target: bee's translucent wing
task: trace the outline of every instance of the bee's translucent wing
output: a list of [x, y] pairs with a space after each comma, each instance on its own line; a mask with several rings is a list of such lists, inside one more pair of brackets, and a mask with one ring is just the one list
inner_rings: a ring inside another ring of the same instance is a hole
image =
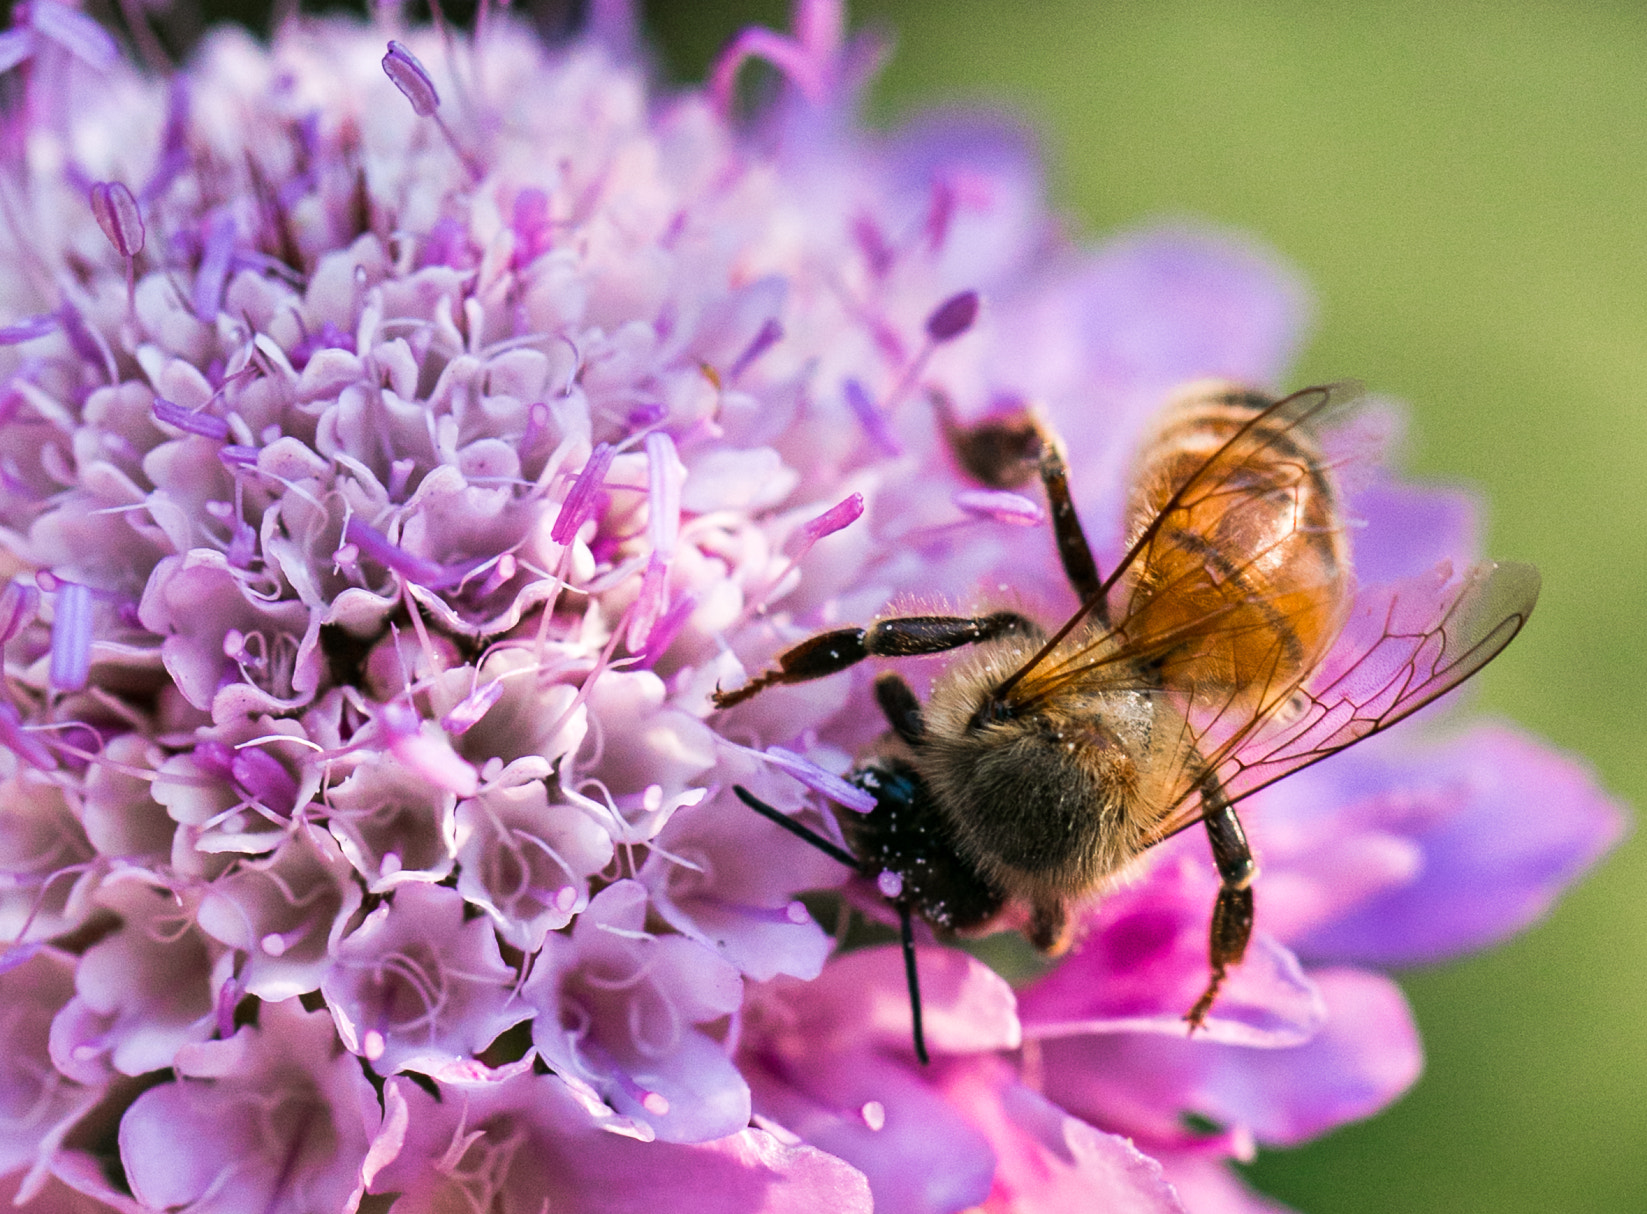
[[[1455, 577], [1447, 564], [1423, 576], [1358, 594], [1342, 632], [1319, 667], [1296, 689], [1273, 688], [1256, 715], [1232, 715], [1223, 699], [1190, 697], [1184, 716], [1205, 766], [1215, 772], [1232, 804], [1290, 774], [1330, 756], [1397, 723], [1471, 677], [1508, 645], [1529, 617], [1539, 593], [1539, 574], [1532, 565], [1488, 562]], [[1177, 806], [1148, 842], [1155, 843], [1199, 820], [1203, 811], [1195, 794], [1195, 771], [1186, 769], [1178, 785]]]
[[1104, 599], [1119, 610], [1109, 631], [1075, 647], [1064, 641], [1099, 605], [1090, 600], [1000, 690], [1018, 708], [1078, 685], [1109, 687], [1129, 669], [1155, 667], [1166, 686], [1205, 685], [1214, 680], [1248, 700], [1267, 685], [1295, 679], [1319, 661], [1340, 622], [1348, 579], [1330, 474], [1324, 466], [1315, 434], [1323, 420], [1360, 398], [1359, 384], [1308, 388], [1264, 407], [1254, 407], [1252, 395], [1233, 391], [1185, 399], [1165, 416], [1166, 434], [1150, 445], [1135, 497], [1130, 548], [1104, 585]]

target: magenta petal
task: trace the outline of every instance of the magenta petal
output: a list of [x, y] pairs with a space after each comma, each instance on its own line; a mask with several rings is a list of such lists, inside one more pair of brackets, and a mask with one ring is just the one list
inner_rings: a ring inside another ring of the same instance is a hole
[[1562, 891], [1621, 838], [1627, 824], [1622, 808], [1600, 790], [1587, 766], [1503, 725], [1483, 725], [1429, 752], [1408, 753], [1369, 775], [1363, 792], [1383, 831], [1411, 836], [1423, 853], [1421, 870], [1294, 942], [1301, 955], [1326, 960], [1401, 965], [1434, 961], [1499, 941], [1546, 914]]
[[1038, 1214], [1043, 1211], [1074, 1210], [1124, 1211], [1128, 1214], [1185, 1214], [1185, 1209], [1165, 1177], [1161, 1165], [1138, 1150], [1128, 1139], [1096, 1130], [1017, 1082], [1015, 1069], [1000, 1060], [987, 1060], [976, 1066], [949, 1069], [942, 1078], [947, 1097], [987, 1134], [998, 1160], [990, 1193], [982, 1208], [990, 1214]]
[[1043, 1043], [1042, 1060], [1045, 1094], [1076, 1115], [1150, 1142], [1182, 1149], [1193, 1145], [1195, 1134], [1184, 1125], [1187, 1115], [1240, 1131], [1268, 1144], [1291, 1145], [1380, 1110], [1415, 1081], [1423, 1065], [1416, 1029], [1400, 989], [1383, 976], [1348, 969], [1321, 971], [1313, 976], [1328, 1006], [1327, 1024], [1310, 1042], [1292, 1048], [1258, 1049], [1162, 1035], [1128, 1034], [1073, 1037]]
[[1160, 228], [1121, 237], [1100, 250], [1087, 267], [1080, 286], [1086, 342], [1095, 375], [1113, 390], [1154, 400], [1178, 384], [1201, 377], [1217, 376], [1260, 385], [1274, 384], [1295, 351], [1308, 309], [1306, 296], [1294, 276], [1268, 252], [1223, 234], [1189, 228]]
[[1348, 508], [1352, 516], [1367, 524], [1355, 530], [1352, 537], [1356, 578], [1362, 585], [1378, 585], [1420, 575], [1445, 560], [1465, 568], [1479, 553], [1479, 507], [1474, 495], [1464, 491], [1393, 483], [1385, 481], [1353, 495]]
[[1192, 1152], [1157, 1152], [1167, 1177], [1188, 1210], [1195, 1214], [1293, 1214], [1290, 1208], [1270, 1200], [1248, 1188], [1227, 1163], [1220, 1159]]
[[[901, 951], [895, 945], [862, 950], [832, 960], [819, 979], [795, 997], [805, 1005], [792, 1029], [810, 1040], [814, 1049], [833, 1039], [844, 1048], [854, 1042], [903, 1054], [911, 1052], [911, 1017]], [[934, 1053], [970, 1053], [1016, 1048], [1022, 1040], [1014, 994], [1003, 978], [977, 960], [954, 950], [921, 948], [918, 957], [927, 1044]]]
[[[812, 1147], [751, 1127], [709, 1143], [689, 1145], [639, 1141], [591, 1114], [568, 1084], [556, 1076], [524, 1074], [485, 1090], [443, 1087], [440, 1103], [403, 1080], [391, 1079], [385, 1087], [409, 1113], [402, 1149], [373, 1177], [372, 1192], [401, 1194], [395, 1205], [396, 1214], [437, 1214], [471, 1207], [477, 1180], [502, 1209], [577, 1211], [581, 1214], [621, 1214], [641, 1210], [666, 1210], [673, 1214], [818, 1214], [870, 1214], [870, 1198], [863, 1176], [847, 1164]], [[462, 1153], [470, 1135], [484, 1124], [492, 1141], [514, 1145], [515, 1149]], [[441, 1165], [454, 1149], [474, 1169], [460, 1173]]]
[[846, 1052], [818, 1058], [804, 1072], [768, 1073], [748, 1065], [757, 1112], [778, 1122], [807, 1142], [853, 1165], [868, 1178], [877, 1211], [893, 1214], [950, 1214], [979, 1204], [989, 1192], [996, 1161], [987, 1139], [935, 1090], [904, 1066], [890, 1065], [883, 1058], [867, 1052]]
[[[1144, 884], [1112, 895], [1091, 916], [1086, 934], [1060, 967], [1021, 992], [1019, 999], [1027, 1037], [1051, 1037], [1082, 1033], [1148, 1032], [1183, 1038], [1187, 1031], [1183, 1018], [1208, 982], [1207, 930], [1217, 885], [1209, 862], [1188, 854], [1160, 866]], [[1233, 968], [1197, 1039], [1254, 1046], [1291, 1045], [1309, 1039], [1320, 1027], [1324, 1013], [1320, 996], [1291, 953], [1263, 929], [1263, 899], [1259, 893], [1259, 926], [1242, 964]]]

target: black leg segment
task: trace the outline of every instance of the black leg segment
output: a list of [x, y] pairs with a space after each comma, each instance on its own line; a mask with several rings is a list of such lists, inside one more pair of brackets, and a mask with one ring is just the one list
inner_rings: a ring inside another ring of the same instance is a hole
[[1207, 987], [1185, 1018], [1192, 1033], [1202, 1025], [1216, 998], [1229, 969], [1242, 961], [1254, 926], [1254, 900], [1251, 885], [1258, 871], [1247, 840], [1234, 808], [1229, 805], [1216, 778], [1209, 773], [1201, 781], [1205, 824], [1220, 879], [1220, 890], [1214, 907], [1209, 940], [1210, 979]]
[[900, 936], [912, 1017], [912, 1030], [914, 1051], [919, 1062], [926, 1066], [930, 1061], [924, 1038], [923, 1015], [919, 984], [916, 950], [914, 944], [910, 908], [907, 902], [900, 900], [897, 905], [900, 921]]
[[868, 629], [850, 628], [821, 633], [794, 646], [777, 656], [778, 669], [764, 672], [742, 687], [729, 692], [717, 690], [712, 697], [717, 707], [726, 708], [747, 700], [766, 687], [807, 681], [839, 672], [867, 658], [930, 655], [1008, 635], [1038, 633], [1037, 625], [1018, 613], [1005, 611], [977, 617], [927, 616], [896, 617], [879, 621]]
[[1048, 500], [1052, 523], [1062, 565], [1073, 590], [1083, 604], [1092, 603], [1091, 614], [1098, 623], [1107, 626], [1109, 622], [1107, 606], [1102, 597], [1102, 578], [1073, 504], [1061, 443], [1050, 434], [1043, 441], [1039, 472]]
[[874, 687], [878, 703], [894, 732], [909, 746], [918, 748], [925, 741], [925, 727], [922, 709], [919, 701], [906, 681], [896, 673], [887, 671], [877, 677]]

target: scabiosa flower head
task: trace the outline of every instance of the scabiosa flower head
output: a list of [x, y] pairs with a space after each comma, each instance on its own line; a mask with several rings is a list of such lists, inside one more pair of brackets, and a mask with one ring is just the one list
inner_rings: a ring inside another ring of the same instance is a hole
[[[1037, 410], [1066, 437], [1077, 504], [1108, 568], [1118, 556], [1131, 448], [1174, 386], [1206, 374], [1274, 385], [1296, 346], [1303, 294], [1271, 256], [1222, 234], [1163, 228], [1080, 248], [1049, 214], [1023, 133], [990, 115], [944, 114], [884, 137], [857, 128], [851, 107], [875, 48], [846, 38], [838, 2], [799, 0], [793, 33], [745, 30], [700, 91], [649, 92], [623, 4], [597, 4], [580, 39], [552, 47], [496, 16], [471, 41], [398, 23], [294, 22], [266, 48], [225, 29], [169, 80], [121, 64], [109, 36], [63, 0], [28, 0], [0, 41], [16, 104], [5, 116], [0, 316], [0, 1172], [8, 1194], [78, 1209], [292, 1212], [395, 1208], [780, 1211], [1260, 1210], [1223, 1164], [1374, 1112], [1415, 1078], [1419, 1046], [1400, 992], [1373, 967], [1445, 958], [1525, 926], [1618, 836], [1620, 817], [1579, 766], [1505, 726], [1385, 738], [1254, 798], [1249, 825], [1265, 868], [1257, 939], [1194, 1039], [1180, 1019], [1205, 977], [1206, 917], [1216, 879], [1198, 839], [1175, 839], [1091, 909], [1071, 955], [1018, 990], [978, 960], [927, 938], [919, 949], [931, 1066], [915, 1062], [902, 961], [895, 948], [837, 949], [834, 907], [882, 913], [899, 875], [868, 882], [742, 805], [735, 784], [787, 814], [875, 804], [848, 776], [882, 729], [865, 671], [769, 692], [723, 713], [708, 698], [817, 628], [866, 621], [896, 600], [970, 605], [1006, 594], [1049, 619], [1073, 608], [1035, 489], [982, 485], [952, 448], [959, 427]], [[1382, 472], [1372, 425], [1349, 486], [1363, 583], [1415, 577], [1474, 551], [1470, 502]], [[737, 94], [746, 59], [777, 68], [778, 89], [750, 115]]]

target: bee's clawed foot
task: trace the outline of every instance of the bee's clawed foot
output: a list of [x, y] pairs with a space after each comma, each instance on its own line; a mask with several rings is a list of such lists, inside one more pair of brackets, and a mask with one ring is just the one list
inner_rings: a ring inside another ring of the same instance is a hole
[[1216, 966], [1206, 988], [1183, 1019], [1188, 1024], [1188, 1035], [1192, 1036], [1199, 1030], [1204, 1028], [1206, 1018], [1217, 997], [1225, 977], [1226, 972], [1224, 966]]
[[756, 677], [741, 687], [728, 691], [723, 690], [718, 683], [711, 695], [712, 702], [717, 709], [727, 709], [748, 700], [765, 687], [780, 680], [776, 675], [769, 673]]

